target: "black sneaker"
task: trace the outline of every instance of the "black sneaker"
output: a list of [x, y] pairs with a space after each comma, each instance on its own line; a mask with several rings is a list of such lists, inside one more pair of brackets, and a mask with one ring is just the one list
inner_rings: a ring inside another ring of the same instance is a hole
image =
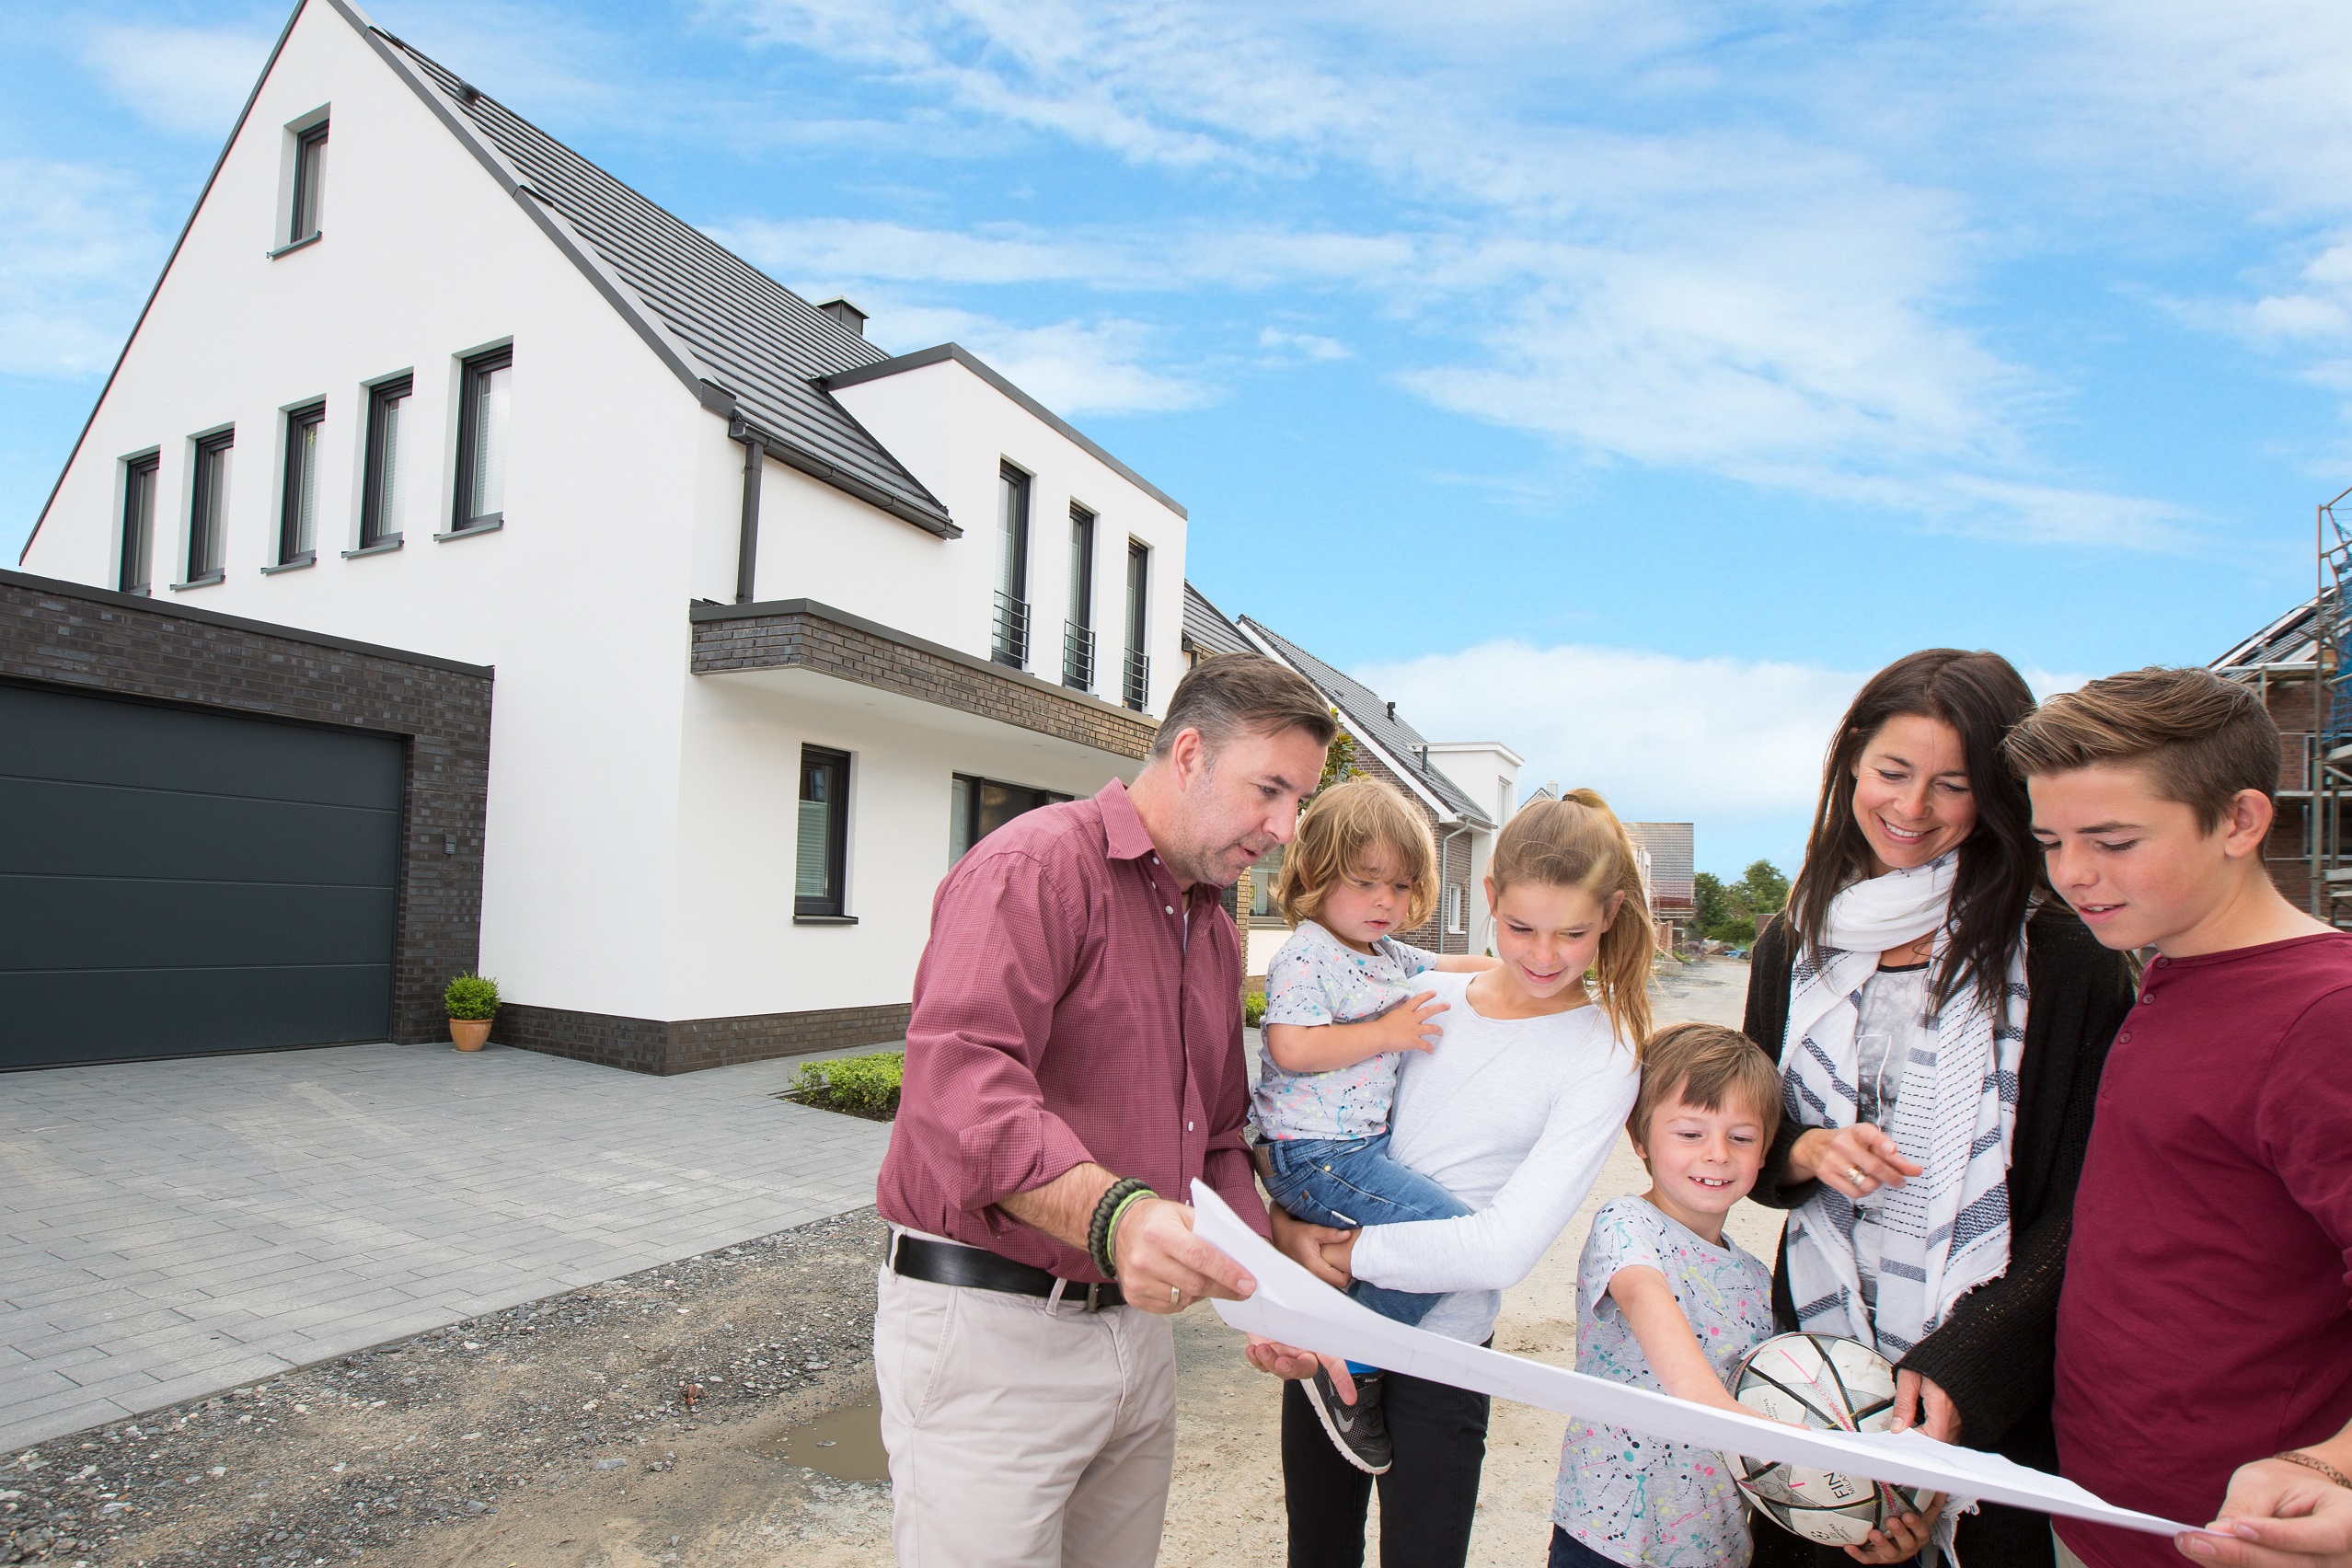
[[1329, 1372], [1320, 1366], [1312, 1378], [1305, 1383], [1303, 1390], [1332, 1442], [1347, 1462], [1368, 1474], [1380, 1475], [1392, 1466], [1392, 1447], [1387, 1429], [1383, 1406], [1384, 1375], [1378, 1371], [1354, 1377], [1355, 1399], [1352, 1404], [1343, 1401]]

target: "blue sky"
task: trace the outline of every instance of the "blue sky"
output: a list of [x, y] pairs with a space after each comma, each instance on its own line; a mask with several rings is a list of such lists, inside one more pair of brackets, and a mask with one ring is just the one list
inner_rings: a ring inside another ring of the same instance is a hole
[[[1827, 729], [1862, 673], [1917, 645], [1992, 646], [2046, 686], [2143, 662], [2203, 662], [2310, 592], [2312, 506], [2352, 482], [2352, 12], [2333, 5], [2131, 0], [1889, 6], [1526, 0], [1265, 6], [979, 0], [755, 0], [571, 6], [382, 0], [373, 17], [800, 290], [854, 298], [894, 352], [953, 338], [989, 360], [1190, 506], [1192, 575], [1214, 597], [1368, 676], [1433, 735], [1505, 740], [1528, 756], [1528, 782], [1593, 783], [1632, 816], [1696, 819], [1701, 865], [1730, 871], [1759, 853], [1793, 865]], [[20, 546], [285, 10], [102, 3], [0, 9], [0, 543]]]

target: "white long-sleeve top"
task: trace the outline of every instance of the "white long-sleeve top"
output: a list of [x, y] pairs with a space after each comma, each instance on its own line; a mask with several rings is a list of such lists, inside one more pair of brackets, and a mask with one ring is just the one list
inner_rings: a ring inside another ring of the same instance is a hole
[[1524, 1278], [1573, 1218], [1597, 1176], [1632, 1106], [1639, 1082], [1634, 1048], [1615, 1037], [1600, 1005], [1536, 1019], [1497, 1020], [1476, 1013], [1465, 995], [1471, 974], [1428, 974], [1415, 981], [1450, 1007], [1435, 1020], [1444, 1032], [1433, 1053], [1407, 1053], [1391, 1116], [1390, 1156], [1438, 1182], [1476, 1211], [1465, 1217], [1367, 1227], [1355, 1246], [1352, 1267], [1357, 1276], [1396, 1290], [1447, 1293], [1420, 1326], [1475, 1344], [1492, 1334], [1504, 1289]]

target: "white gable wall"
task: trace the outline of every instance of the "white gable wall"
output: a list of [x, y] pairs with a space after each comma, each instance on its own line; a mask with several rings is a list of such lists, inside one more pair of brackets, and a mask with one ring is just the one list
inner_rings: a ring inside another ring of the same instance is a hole
[[[21, 564], [29, 571], [112, 588], [122, 456], [159, 446], [162, 463], [151, 575], [156, 598], [497, 666], [481, 962], [513, 1000], [642, 1017], [674, 1017], [661, 954], [673, 913], [679, 755], [696, 508], [719, 509], [704, 529], [731, 540], [735, 489], [707, 485], [698, 452], [722, 423], [705, 410], [402, 79], [322, 0], [302, 12]], [[452, 501], [458, 355], [511, 339], [515, 363], [504, 529], [439, 544]], [[404, 438], [402, 548], [344, 560], [356, 541], [366, 385], [409, 369], [415, 378]], [[317, 565], [264, 577], [275, 557], [284, 409], [325, 398]], [[184, 565], [192, 436], [234, 421], [224, 583], [173, 593]], [[273, 260], [264, 256], [282, 233], [283, 126], [324, 104], [332, 108], [322, 240]]]

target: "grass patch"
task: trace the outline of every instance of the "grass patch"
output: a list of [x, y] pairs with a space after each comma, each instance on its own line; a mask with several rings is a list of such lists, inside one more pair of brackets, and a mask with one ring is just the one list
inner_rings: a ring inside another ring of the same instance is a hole
[[879, 1122], [893, 1121], [899, 1102], [905, 1055], [900, 1052], [880, 1052], [802, 1065], [790, 1098], [813, 1106]]

